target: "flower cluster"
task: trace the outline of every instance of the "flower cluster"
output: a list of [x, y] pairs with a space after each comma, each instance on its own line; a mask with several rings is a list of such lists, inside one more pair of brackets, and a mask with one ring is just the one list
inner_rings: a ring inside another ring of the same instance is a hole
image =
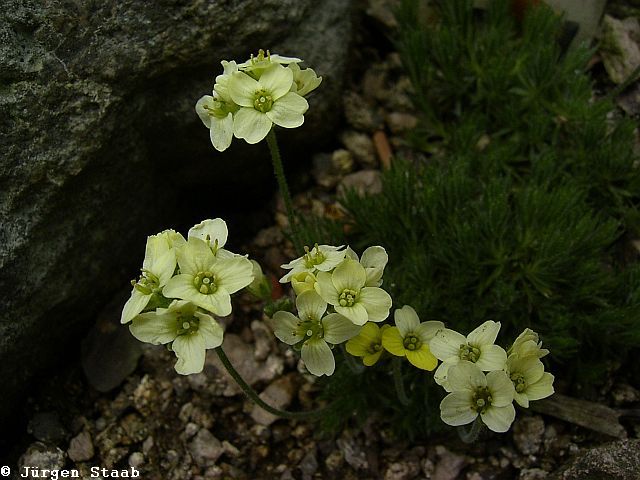
[[297, 296], [296, 300], [297, 316], [285, 311], [276, 312], [273, 317], [275, 335], [282, 341], [301, 351], [302, 358], [309, 372], [315, 375], [332, 375], [336, 366], [331, 347], [357, 336], [368, 322], [382, 322], [388, 317], [392, 302], [390, 295], [381, 288], [383, 271], [389, 259], [383, 247], [369, 247], [360, 257], [351, 249], [343, 246], [315, 245], [311, 250], [306, 246], [304, 255], [281, 267], [290, 271], [280, 279], [281, 284], [290, 282]]
[[529, 407], [529, 401], [545, 398], [553, 394], [553, 375], [544, 371], [544, 366], [540, 360], [549, 351], [542, 348], [537, 334], [528, 328], [515, 341], [508, 354], [499, 346], [494, 344], [500, 328], [500, 322], [487, 321], [465, 337], [456, 331], [445, 329], [437, 332], [430, 344], [431, 350], [442, 363], [434, 375], [436, 381], [449, 393], [440, 404], [442, 420], [453, 427], [463, 425], [476, 421], [478, 417], [490, 429], [496, 432], [507, 432], [515, 418], [514, 400], [522, 407]]
[[286, 128], [296, 128], [303, 124], [308, 105], [304, 97], [320, 85], [322, 80], [311, 68], [301, 69], [298, 64], [302, 59], [281, 56], [260, 50], [257, 56], [239, 64], [234, 61], [222, 61], [223, 73], [217, 76], [212, 94], [201, 97], [196, 104], [196, 112], [205, 126], [210, 130], [210, 139], [215, 149], [222, 152], [230, 146], [233, 136], [254, 144], [264, 139], [274, 124]]
[[148, 237], [141, 277], [133, 282], [133, 290], [123, 309], [121, 323], [130, 323], [130, 331], [138, 339], [144, 342], [169, 345], [178, 358], [175, 368], [179, 374], [197, 373], [203, 369], [206, 349], [214, 348], [222, 345], [223, 331], [213, 315], [226, 316], [232, 312], [230, 295], [250, 285], [254, 280], [254, 267], [247, 258], [224, 249], [228, 234], [226, 223], [220, 218], [204, 221], [189, 230], [187, 239], [171, 229]]

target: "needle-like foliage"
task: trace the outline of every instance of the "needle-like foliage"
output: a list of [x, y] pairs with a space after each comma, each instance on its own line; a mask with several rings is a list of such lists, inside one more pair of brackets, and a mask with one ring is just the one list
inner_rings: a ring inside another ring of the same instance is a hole
[[[640, 174], [634, 149], [634, 123], [616, 115], [611, 101], [594, 99], [587, 63], [592, 53], [588, 48], [562, 49], [563, 20], [546, 7], [531, 8], [520, 23], [510, 12], [507, 0], [493, 0], [486, 12], [473, 9], [471, 0], [442, 0], [434, 12], [424, 15], [419, 2], [406, 0], [399, 12], [399, 49], [414, 88], [414, 102], [422, 118], [412, 138], [417, 150], [424, 152], [424, 161], [411, 163], [398, 158], [383, 176], [383, 192], [365, 198], [350, 191], [342, 201], [352, 220], [351, 245], [384, 245], [389, 255], [384, 284], [394, 299], [394, 309], [406, 304], [413, 306], [422, 320], [440, 320], [464, 335], [488, 319], [502, 322], [501, 343], [510, 343], [526, 326], [536, 330], [550, 352], [551, 369], [559, 379], [579, 380], [584, 387], [595, 386], [606, 369], [627, 359], [631, 349], [640, 345], [640, 268], [629, 242], [639, 234]], [[402, 433], [415, 434], [431, 430], [435, 425], [428, 416], [441, 397], [428, 374], [404, 368], [409, 406], [391, 406], [378, 364], [361, 374], [340, 368], [327, 391], [340, 398], [343, 410], [380, 407]]]

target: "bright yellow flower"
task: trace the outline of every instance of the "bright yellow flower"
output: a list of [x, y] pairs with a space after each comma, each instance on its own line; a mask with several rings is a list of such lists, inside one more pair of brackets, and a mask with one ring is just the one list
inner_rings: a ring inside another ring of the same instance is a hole
[[380, 328], [376, 323], [368, 322], [363, 326], [358, 335], [349, 340], [346, 344], [346, 349], [349, 354], [358, 357], [362, 357], [363, 364], [366, 366], [371, 366], [377, 363], [384, 351], [382, 344], [382, 336], [385, 329], [392, 328], [388, 325], [384, 325]]
[[431, 352], [429, 348], [429, 342], [435, 335], [439, 331], [444, 328], [444, 323], [437, 321], [421, 322], [413, 307], [407, 305], [395, 311], [394, 317], [396, 326], [386, 329], [382, 334], [382, 343], [384, 348], [392, 354], [398, 356], [406, 356], [410, 363], [418, 368], [431, 371], [435, 369], [438, 363], [437, 359]]

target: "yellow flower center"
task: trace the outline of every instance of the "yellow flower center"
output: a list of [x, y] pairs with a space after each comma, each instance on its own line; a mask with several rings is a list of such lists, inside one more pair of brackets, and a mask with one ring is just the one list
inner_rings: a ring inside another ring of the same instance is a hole
[[510, 375], [510, 378], [514, 385], [515, 389], [517, 393], [521, 393], [526, 390], [527, 386], [526, 381], [523, 374], [518, 372], [515, 372]]
[[205, 294], [211, 294], [217, 292], [217, 286], [214, 274], [208, 270], [203, 272], [198, 272], [194, 278], [193, 283], [195, 287], [200, 293]]
[[227, 116], [230, 111], [230, 106], [224, 101], [217, 98], [213, 98], [211, 105], [205, 104], [201, 106], [207, 111], [207, 113], [211, 116], [219, 118], [223, 118], [227, 117]]
[[138, 281], [132, 280], [131, 283], [134, 288], [144, 294], [149, 295], [156, 292], [159, 287], [159, 278], [153, 274], [149, 271], [143, 269]]
[[259, 90], [261, 91], [256, 92], [254, 98], [254, 103], [253, 101], [254, 108], [262, 113], [265, 113], [271, 110], [274, 102], [272, 97], [270, 93], [264, 90]]
[[422, 341], [415, 335], [413, 334], [409, 334], [404, 337], [403, 344], [405, 349], [412, 351], [418, 350], [422, 345]]
[[310, 269], [324, 262], [326, 259], [325, 255], [320, 251], [318, 244], [315, 244], [314, 248], [311, 250], [306, 246], [304, 247], [305, 251], [304, 259], [305, 267]]
[[193, 316], [188, 316], [177, 315], [177, 334], [180, 335], [192, 334], [198, 331], [199, 325], [199, 319]]
[[476, 388], [472, 397], [472, 404], [471, 408], [475, 411], [480, 414], [485, 413], [487, 409], [491, 406], [492, 402], [492, 397], [488, 387], [480, 387]]
[[304, 337], [299, 344], [303, 344], [312, 339], [322, 339], [324, 336], [324, 329], [321, 321], [317, 321], [310, 316], [305, 320], [301, 320], [297, 323], [298, 331], [293, 334], [302, 334]]
[[459, 359], [469, 361], [473, 363], [476, 363], [480, 357], [480, 349], [474, 346], [467, 344], [461, 344], [459, 352]]
[[369, 347], [367, 351], [370, 354], [375, 354], [382, 350], [382, 346], [380, 342], [372, 342]]
[[348, 289], [344, 289], [339, 296], [339, 305], [342, 307], [351, 307], [355, 304], [357, 300], [358, 292], [354, 290]]

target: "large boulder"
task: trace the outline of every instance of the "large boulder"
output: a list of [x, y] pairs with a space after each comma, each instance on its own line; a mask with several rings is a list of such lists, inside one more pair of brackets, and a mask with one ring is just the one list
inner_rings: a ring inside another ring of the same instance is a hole
[[[96, 311], [134, 276], [143, 254], [146, 235], [168, 227], [187, 227], [205, 217], [223, 215], [264, 203], [273, 188], [271, 169], [264, 145], [248, 146], [236, 140], [226, 154], [218, 154], [209, 143], [208, 134], [193, 111], [196, 99], [210, 92], [222, 59], [243, 60], [260, 48], [300, 57], [324, 77], [324, 84], [310, 100], [311, 107], [302, 128], [281, 134], [285, 152], [308, 152], [329, 139], [336, 124], [350, 32], [350, 0], [240, 0], [212, 1], [190, 0], [87, 0], [74, 2], [19, 0], [4, 0], [0, 20], [0, 290], [0, 378], [3, 394], [0, 398], [0, 423], [16, 413], [9, 409], [27, 389], [31, 378], [63, 355], [79, 351], [79, 341]], [[296, 162], [306, 161], [309, 153], [296, 154]]]
[[599, 446], [582, 452], [557, 471], [550, 475], [549, 480], [638, 480], [640, 476], [640, 440], [621, 440]]

